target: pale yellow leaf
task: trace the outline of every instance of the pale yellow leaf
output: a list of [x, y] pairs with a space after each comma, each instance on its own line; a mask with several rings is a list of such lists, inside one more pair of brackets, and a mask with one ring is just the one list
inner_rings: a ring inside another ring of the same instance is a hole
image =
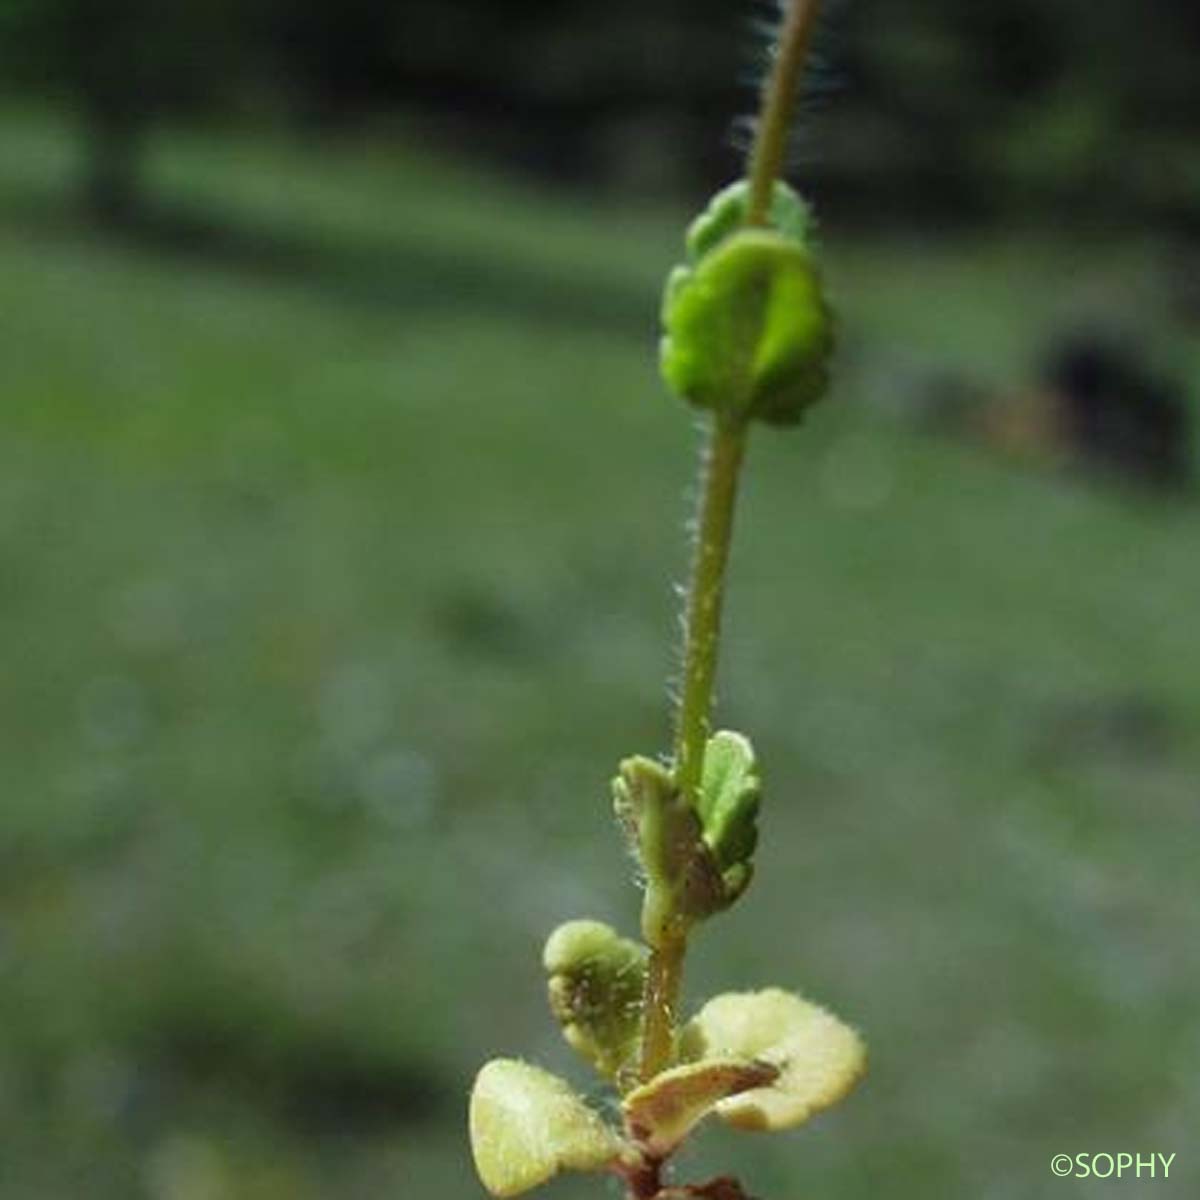
[[723, 994], [709, 1001], [683, 1031], [681, 1045], [684, 1057], [692, 1061], [737, 1058], [762, 1061], [778, 1068], [778, 1076], [771, 1085], [744, 1091], [718, 1102], [716, 1112], [728, 1125], [747, 1130], [777, 1130], [797, 1125], [843, 1098], [865, 1072], [866, 1051], [859, 1034], [820, 1006], [775, 988], [757, 992]]
[[548, 1181], [562, 1170], [593, 1171], [605, 1169], [621, 1156], [625, 1144], [562, 1079], [522, 1061], [501, 1059], [487, 1063], [477, 1076], [471, 1097], [469, 1118], [471, 1142], [476, 1168], [483, 1185], [495, 1197], [513, 1197]]
[[646, 1152], [655, 1157], [666, 1157], [719, 1102], [737, 1093], [771, 1083], [778, 1075], [778, 1069], [766, 1063], [731, 1060], [708, 1059], [666, 1070], [628, 1094], [622, 1104], [630, 1134]]

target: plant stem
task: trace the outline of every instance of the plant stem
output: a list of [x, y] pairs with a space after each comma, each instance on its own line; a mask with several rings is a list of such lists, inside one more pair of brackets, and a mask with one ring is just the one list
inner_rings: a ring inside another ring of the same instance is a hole
[[705, 745], [710, 732], [710, 714], [717, 664], [726, 567], [728, 561], [739, 475], [745, 447], [746, 429], [743, 423], [715, 419], [702, 464], [702, 490], [685, 618], [683, 686], [678, 715], [675, 744], [675, 782], [683, 799], [693, 803], [701, 781]]
[[750, 193], [746, 221], [751, 226], [767, 225], [774, 184], [781, 174], [803, 66], [816, 23], [820, 0], [792, 0], [781, 31], [772, 66], [763, 87], [758, 127], [749, 162]]
[[654, 1200], [662, 1196], [662, 1159], [644, 1159], [641, 1163], [631, 1169], [627, 1168], [621, 1172], [625, 1179], [627, 1187], [626, 1195], [628, 1200]]
[[[680, 802], [693, 806], [702, 775], [704, 750], [709, 731], [725, 580], [739, 475], [746, 439], [745, 423], [715, 419], [702, 463], [702, 491], [685, 618], [684, 677], [675, 738], [674, 779]], [[683, 929], [650, 949], [644, 998], [639, 1073], [642, 1080], [649, 1081], [669, 1064], [672, 1053], [687, 931]]]
[[[690, 801], [700, 783], [715, 676], [724, 582], [738, 478], [744, 449], [745, 429], [739, 422], [715, 420], [704, 465], [703, 495], [685, 619], [684, 682], [675, 743], [675, 778], [681, 794]], [[773, 66], [763, 87], [758, 128], [749, 159], [750, 192], [745, 223], [751, 226], [767, 224], [775, 181], [781, 173], [801, 73], [818, 12], [819, 0], [791, 0], [775, 53]]]
[[643, 1002], [643, 1021], [640, 1052], [639, 1075], [643, 1083], [651, 1080], [669, 1064], [673, 1051], [675, 1019], [682, 976], [682, 968], [687, 939], [681, 935], [665, 940], [661, 946], [652, 948], [647, 964], [647, 974]]
[[[685, 617], [683, 682], [674, 743], [674, 779], [680, 801], [694, 806], [702, 777], [704, 751], [709, 733], [726, 574], [740, 470], [744, 455], [747, 429], [743, 420], [716, 416], [713, 421], [702, 464], [701, 499]], [[750, 194], [745, 224], [752, 226], [767, 224], [775, 180], [780, 176], [801, 71], [815, 22], [819, 0], [792, 0], [781, 32], [775, 60], [763, 90], [758, 131], [749, 160]], [[644, 993], [639, 1065], [640, 1080], [648, 1082], [671, 1063], [687, 933], [682, 924], [679, 931], [651, 948]]]

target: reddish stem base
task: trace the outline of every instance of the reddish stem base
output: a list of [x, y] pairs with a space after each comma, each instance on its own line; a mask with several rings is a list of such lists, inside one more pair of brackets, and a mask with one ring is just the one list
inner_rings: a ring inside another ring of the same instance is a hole
[[663, 1160], [646, 1159], [636, 1166], [627, 1167], [621, 1172], [626, 1182], [628, 1200], [754, 1200], [744, 1190], [739, 1182], [731, 1177], [720, 1177], [703, 1184], [663, 1187], [662, 1180]]

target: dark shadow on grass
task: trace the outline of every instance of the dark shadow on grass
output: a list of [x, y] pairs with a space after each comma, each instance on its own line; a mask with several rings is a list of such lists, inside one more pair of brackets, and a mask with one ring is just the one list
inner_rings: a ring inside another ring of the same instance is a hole
[[336, 240], [317, 231], [310, 235], [260, 226], [227, 215], [160, 204], [139, 210], [136, 219], [103, 225], [61, 200], [9, 193], [0, 198], [0, 218], [27, 235], [42, 238], [96, 237], [194, 269], [226, 271], [257, 281], [313, 292], [333, 303], [399, 312], [501, 314], [550, 327], [592, 329], [643, 340], [654, 326], [656, 298], [641, 288], [566, 272], [559, 274], [511, 255], [423, 242], [418, 235], [405, 240], [338, 233]]
[[455, 1090], [433, 1063], [368, 1052], [346, 1029], [302, 1030], [289, 1025], [286, 1011], [263, 1012], [261, 1021], [246, 1024], [233, 1003], [232, 1011], [201, 1013], [188, 1007], [159, 1014], [157, 1026], [143, 1031], [130, 1047], [144, 1077], [154, 1082], [151, 1090], [181, 1105], [197, 1093], [238, 1098], [300, 1130], [316, 1132], [362, 1132], [425, 1123], [441, 1118], [457, 1102]]

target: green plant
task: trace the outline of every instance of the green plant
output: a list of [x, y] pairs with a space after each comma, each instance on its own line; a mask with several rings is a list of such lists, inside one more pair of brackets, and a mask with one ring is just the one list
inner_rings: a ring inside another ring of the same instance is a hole
[[470, 1131], [477, 1169], [486, 1188], [498, 1197], [516, 1196], [565, 1170], [610, 1171], [622, 1177], [630, 1200], [680, 1197], [743, 1200], [742, 1186], [728, 1177], [700, 1185], [671, 1186], [664, 1179], [664, 1166], [698, 1122], [711, 1113], [742, 1130], [778, 1130], [796, 1125], [843, 1097], [865, 1070], [865, 1050], [857, 1034], [821, 1007], [779, 989], [719, 995], [682, 1026], [677, 1018], [683, 961], [692, 929], [739, 899], [752, 879], [761, 786], [751, 741], [738, 732], [711, 732], [710, 722], [725, 578], [740, 471], [750, 423], [795, 424], [826, 390], [833, 329], [814, 256], [810, 214], [805, 202], [779, 179], [797, 85], [816, 14], [813, 0], [794, 0], [782, 26], [747, 177], [718, 194], [687, 231], [687, 262], [672, 272], [664, 294], [661, 369], [672, 390], [709, 416], [709, 441], [702, 468], [701, 500], [685, 618], [684, 669], [673, 754], [668, 765], [638, 755], [622, 762], [613, 785], [614, 808], [645, 879], [640, 946], [597, 921], [571, 921], [555, 930], [544, 948], [550, 1004], [568, 1042], [619, 1092], [623, 1124], [612, 1128], [559, 1078], [519, 1060], [495, 1059], [480, 1071], [471, 1096]]

